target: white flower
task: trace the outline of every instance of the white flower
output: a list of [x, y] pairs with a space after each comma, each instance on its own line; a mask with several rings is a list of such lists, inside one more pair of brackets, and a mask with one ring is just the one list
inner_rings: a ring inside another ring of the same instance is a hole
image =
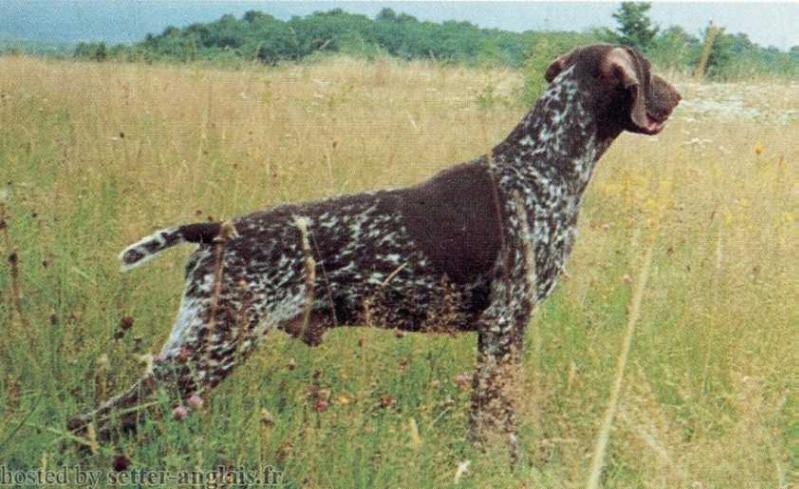
[[453, 482], [457, 484], [460, 480], [463, 475], [467, 473], [471, 462], [468, 460], [459, 462], [456, 470]]

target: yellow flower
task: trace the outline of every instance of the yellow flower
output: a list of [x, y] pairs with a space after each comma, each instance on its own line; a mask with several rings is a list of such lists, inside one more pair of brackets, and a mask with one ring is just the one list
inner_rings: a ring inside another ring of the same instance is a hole
[[731, 212], [726, 210], [723, 214], [723, 219], [725, 224], [728, 225], [732, 224], [733, 220], [733, 216]]
[[765, 152], [766, 148], [764, 147], [762, 143], [758, 142], [759, 143], [756, 143], [753, 149], [756, 155], [760, 155]]

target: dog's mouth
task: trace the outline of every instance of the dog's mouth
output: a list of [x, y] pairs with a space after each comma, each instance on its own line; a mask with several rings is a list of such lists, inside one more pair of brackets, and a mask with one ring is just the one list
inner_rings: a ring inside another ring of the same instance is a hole
[[657, 116], [647, 111], [645, 124], [643, 126], [639, 126], [640, 130], [646, 134], [651, 135], [657, 134], [662, 131], [665, 126], [665, 123], [668, 117], [669, 116]]
[[669, 117], [668, 114], [664, 115], [656, 115], [648, 111], [646, 112], [646, 121], [642, 124], [636, 124], [641, 132], [648, 135], [653, 136], [663, 130], [666, 125], [666, 121]]

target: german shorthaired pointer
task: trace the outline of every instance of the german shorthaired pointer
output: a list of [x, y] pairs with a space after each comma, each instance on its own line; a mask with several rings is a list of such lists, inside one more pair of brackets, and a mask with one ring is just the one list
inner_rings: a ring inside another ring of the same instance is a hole
[[[580, 202], [597, 161], [621, 131], [656, 135], [681, 97], [674, 88], [651, 72], [649, 62], [633, 49], [610, 45], [590, 45], [556, 58], [545, 74], [549, 87], [509, 136], [488, 154], [441, 172], [428, 181], [412, 187], [346, 196], [318, 202], [286, 205], [220, 223], [198, 223], [164, 229], [132, 245], [120, 254], [124, 269], [135, 268], [169, 247], [186, 242], [199, 244], [186, 266], [186, 288], [173, 330], [149, 371], [133, 387], [91, 412], [71, 419], [70, 428], [79, 431], [94, 420], [98, 436], [108, 436], [113, 428], [111, 414], [133, 406], [160, 385], [176, 389], [181, 400], [208, 392], [243, 362], [269, 330], [281, 329], [311, 345], [318, 345], [327, 327], [368, 324], [408, 331], [478, 331], [478, 363], [473, 382], [471, 433], [479, 440], [487, 432], [502, 432], [515, 444], [512, 400], [505, 387], [535, 305], [549, 295], [573, 245]], [[134, 427], [138, 416], [128, 412], [117, 417], [122, 427]]]

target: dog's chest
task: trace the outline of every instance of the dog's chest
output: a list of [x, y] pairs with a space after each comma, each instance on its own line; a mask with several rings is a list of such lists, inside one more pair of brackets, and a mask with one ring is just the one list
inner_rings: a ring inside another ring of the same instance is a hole
[[519, 233], [519, 242], [525, 242], [527, 248], [533, 251], [534, 258], [537, 295], [536, 300], [540, 301], [550, 294], [556, 283], [558, 276], [563, 269], [573, 247], [577, 231], [576, 225], [579, 211], [579, 197], [575, 196], [558, 200], [553, 202], [528, 193], [522, 201], [526, 209], [521, 215], [527, 218], [527, 225], [510, 227]]

